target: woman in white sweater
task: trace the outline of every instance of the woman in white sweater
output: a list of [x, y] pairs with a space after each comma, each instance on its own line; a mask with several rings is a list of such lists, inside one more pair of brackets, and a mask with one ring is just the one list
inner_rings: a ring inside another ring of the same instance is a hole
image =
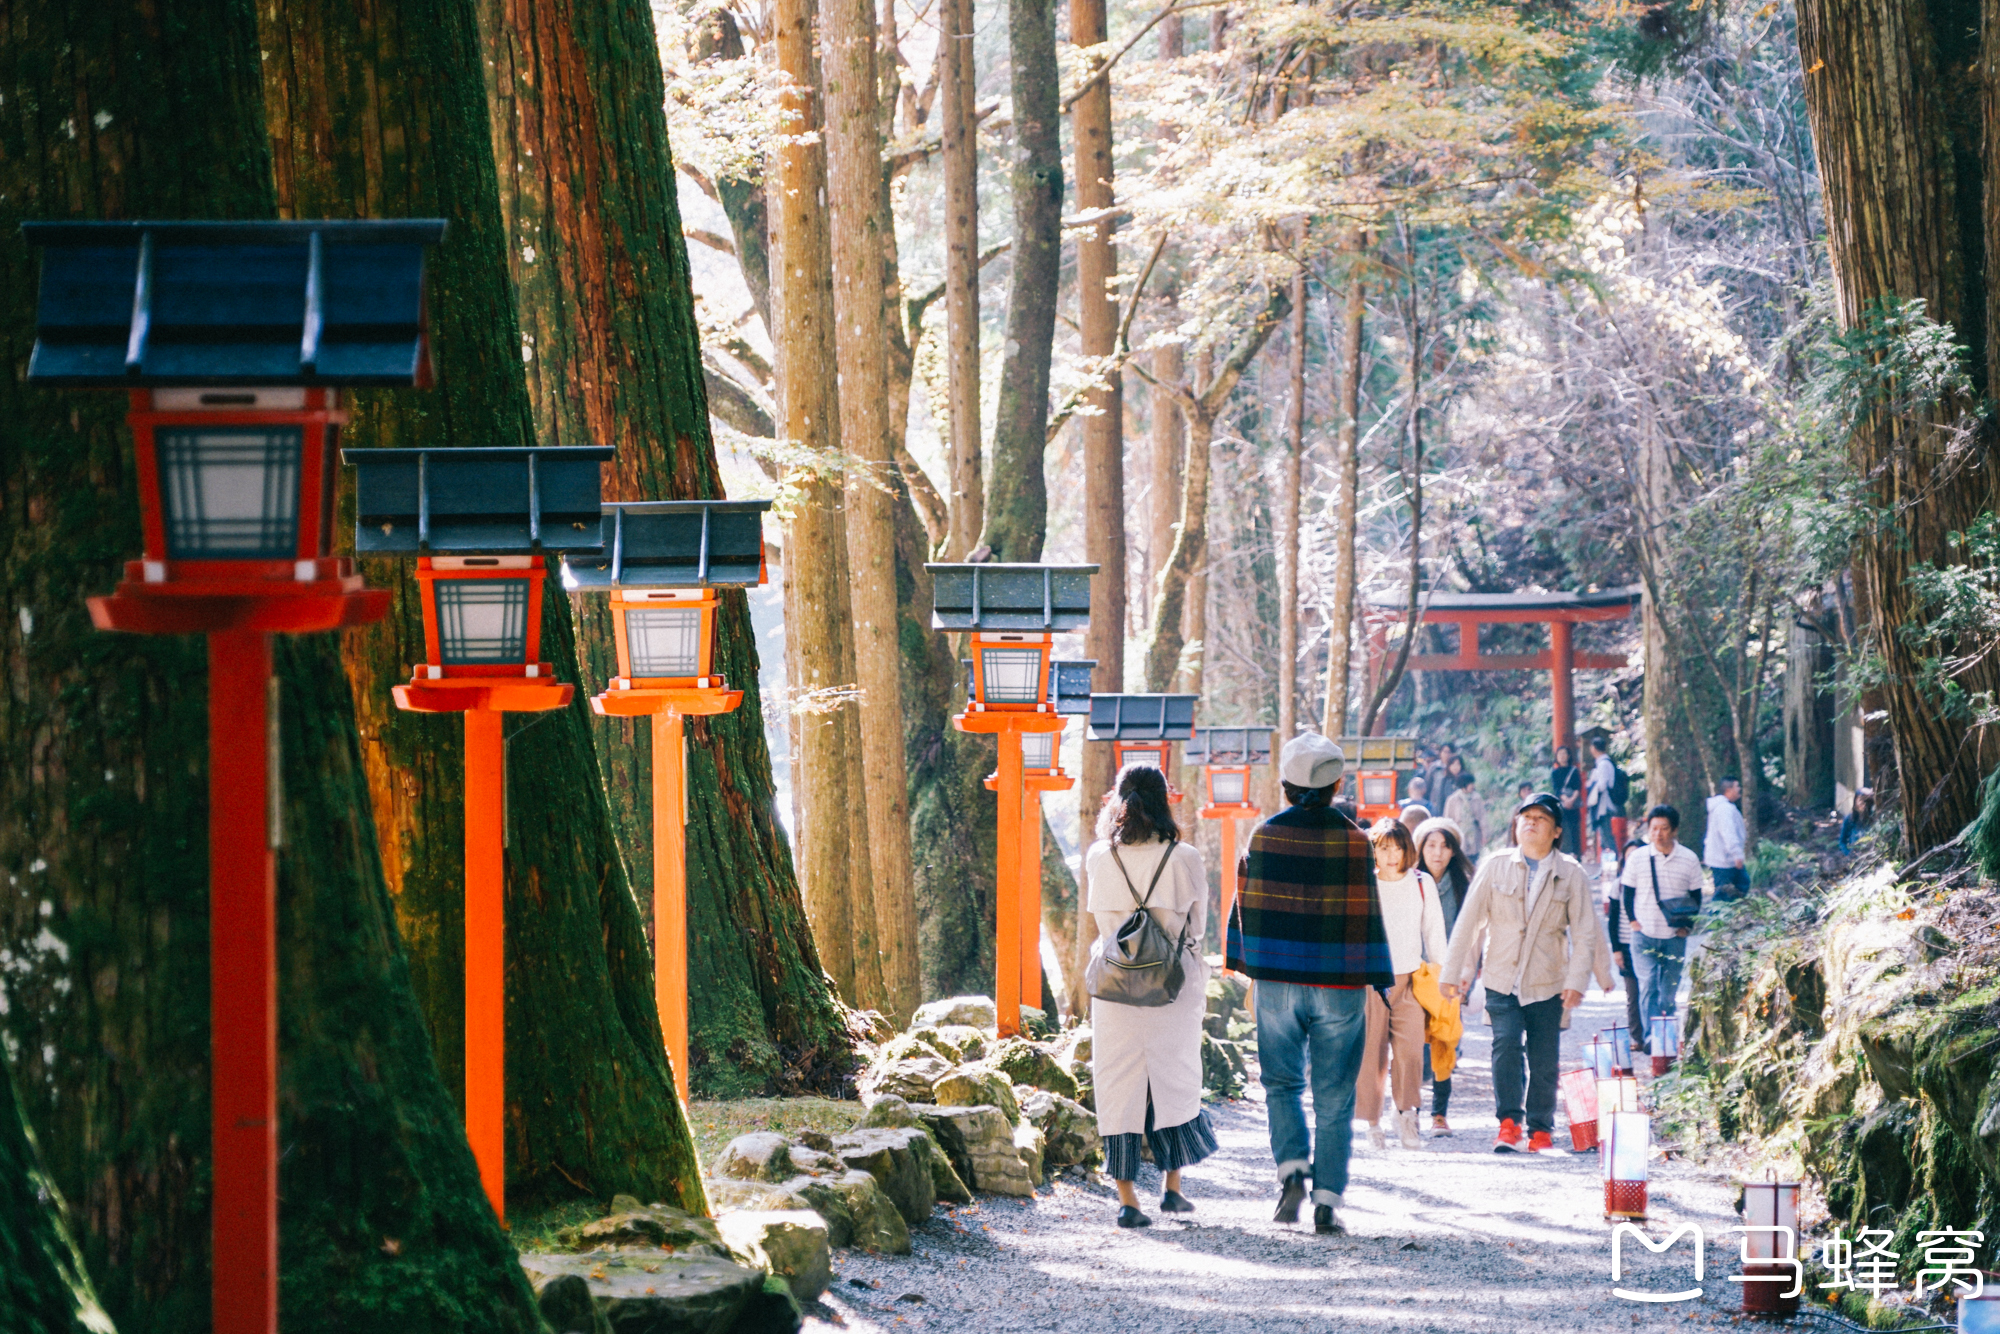
[[1143, 1141], [1165, 1177], [1161, 1211], [1188, 1214], [1194, 1207], [1180, 1194], [1181, 1169], [1214, 1153], [1218, 1145], [1202, 1102], [1201, 1028], [1206, 1011], [1207, 968], [1200, 951], [1206, 924], [1207, 877], [1198, 850], [1181, 840], [1160, 769], [1133, 764], [1122, 770], [1098, 817], [1097, 840], [1085, 854], [1086, 905], [1098, 925], [1100, 950], [1141, 903], [1170, 938], [1179, 939], [1185, 926], [1184, 982], [1174, 1002], [1162, 1007], [1138, 1007], [1094, 998], [1092, 1005], [1094, 1094], [1107, 1171], [1120, 1193], [1119, 1227], [1146, 1227], [1152, 1221], [1139, 1209], [1135, 1185]]
[[1419, 1148], [1418, 1116], [1427, 1016], [1411, 989], [1412, 975], [1423, 961], [1442, 964], [1447, 944], [1442, 907], [1435, 882], [1418, 864], [1416, 846], [1408, 828], [1399, 820], [1384, 818], [1368, 831], [1376, 860], [1378, 900], [1390, 950], [1395, 983], [1385, 1004], [1380, 994], [1371, 989], [1366, 1002], [1366, 1037], [1356, 1096], [1357, 1114], [1368, 1122], [1372, 1147], [1383, 1148], [1386, 1143], [1380, 1124], [1385, 1070], [1389, 1075], [1402, 1147]]

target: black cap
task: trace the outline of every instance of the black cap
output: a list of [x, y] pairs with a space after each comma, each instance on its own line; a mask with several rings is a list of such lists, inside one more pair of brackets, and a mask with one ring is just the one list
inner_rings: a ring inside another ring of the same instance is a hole
[[1548, 792], [1535, 792], [1518, 804], [1513, 813], [1517, 816], [1533, 808], [1539, 808], [1545, 811], [1560, 829], [1562, 818], [1562, 809], [1557, 798]]

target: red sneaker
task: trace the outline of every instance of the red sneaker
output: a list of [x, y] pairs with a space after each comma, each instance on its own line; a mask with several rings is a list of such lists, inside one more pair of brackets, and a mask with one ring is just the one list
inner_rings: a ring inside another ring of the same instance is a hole
[[1528, 1151], [1532, 1153], [1541, 1153], [1550, 1151], [1554, 1148], [1551, 1132], [1537, 1130], [1530, 1134], [1528, 1142]]
[[1512, 1119], [1502, 1119], [1493, 1148], [1494, 1153], [1513, 1153], [1520, 1152], [1522, 1148], [1522, 1127]]

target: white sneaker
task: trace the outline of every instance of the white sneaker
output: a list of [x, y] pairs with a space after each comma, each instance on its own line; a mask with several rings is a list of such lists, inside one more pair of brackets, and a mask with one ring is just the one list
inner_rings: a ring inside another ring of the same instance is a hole
[[1368, 1133], [1371, 1147], [1378, 1150], [1386, 1149], [1386, 1138], [1379, 1121], [1369, 1122]]
[[1417, 1111], [1413, 1110], [1405, 1110], [1398, 1113], [1397, 1127], [1402, 1147], [1406, 1149], [1417, 1149], [1422, 1147], [1418, 1129]]

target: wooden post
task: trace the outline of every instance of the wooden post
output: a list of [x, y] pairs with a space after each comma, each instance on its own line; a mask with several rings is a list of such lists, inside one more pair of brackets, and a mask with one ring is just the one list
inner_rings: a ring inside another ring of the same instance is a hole
[[1221, 849], [1220, 905], [1219, 932], [1226, 942], [1227, 925], [1237, 892], [1236, 817], [1226, 816], [1220, 821]]
[[1020, 869], [1020, 970], [1022, 1003], [1040, 1008], [1042, 1004], [1041, 984], [1042, 974], [1040, 955], [1042, 911], [1041, 905], [1042, 813], [1041, 793], [1037, 790], [1024, 794], [1022, 828], [1022, 863]]
[[464, 864], [465, 870], [465, 1130], [479, 1169], [481, 1182], [497, 1216], [505, 1223], [504, 1132], [505, 1086], [504, 845], [504, 756], [501, 712], [475, 708], [465, 712]]
[[1553, 684], [1552, 689], [1554, 745], [1571, 747], [1572, 762], [1580, 764], [1580, 758], [1575, 754], [1574, 727], [1573, 672], [1574, 668], [1573, 625], [1565, 620], [1550, 621]]
[[1023, 851], [1023, 752], [1021, 732], [1009, 729], [998, 733], [999, 763], [997, 777], [998, 819], [996, 894], [996, 999], [998, 1036], [1003, 1037], [1019, 1035], [1022, 988], [1021, 862]]
[[681, 714], [667, 710], [652, 714], [654, 877], [654, 934], [656, 1003], [680, 1099], [685, 1103], [689, 1095], [688, 971], [685, 824], [684, 726]]
[[273, 750], [269, 706], [272, 657], [269, 634], [256, 631], [223, 631], [209, 635], [210, 814], [213, 1209], [212, 1328], [219, 1334], [276, 1334], [278, 1297], [277, 1238], [276, 988], [275, 865], [270, 824]]

